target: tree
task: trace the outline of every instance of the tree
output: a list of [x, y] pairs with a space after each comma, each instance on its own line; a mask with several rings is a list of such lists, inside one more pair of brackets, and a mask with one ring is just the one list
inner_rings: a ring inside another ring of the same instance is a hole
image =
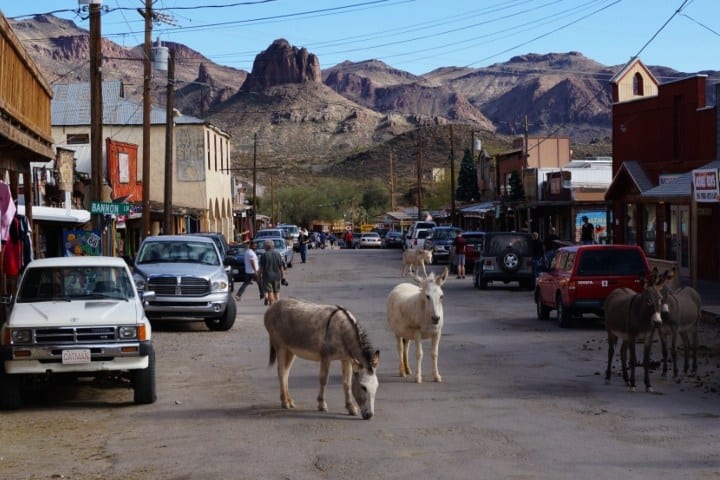
[[461, 163], [458, 178], [458, 185], [456, 191], [456, 200], [461, 201], [470, 202], [480, 198], [480, 194], [477, 176], [477, 171], [471, 151], [469, 149], [465, 149]]

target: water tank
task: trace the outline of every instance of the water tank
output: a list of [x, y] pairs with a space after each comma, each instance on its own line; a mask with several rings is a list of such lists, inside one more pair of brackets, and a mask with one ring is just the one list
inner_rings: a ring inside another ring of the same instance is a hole
[[155, 70], [162, 71], [168, 71], [169, 51], [168, 47], [163, 46], [158, 38], [156, 45], [152, 47], [151, 57], [152, 59], [152, 65]]

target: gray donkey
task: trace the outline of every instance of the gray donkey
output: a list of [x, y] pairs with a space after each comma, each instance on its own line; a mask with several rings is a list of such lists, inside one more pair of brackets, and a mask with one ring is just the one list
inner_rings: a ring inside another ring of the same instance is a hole
[[[637, 363], [635, 348], [636, 340], [644, 339], [644, 352], [643, 359], [645, 391], [652, 392], [649, 376], [650, 362], [650, 352], [654, 330], [662, 324], [663, 296], [661, 291], [670, 273], [666, 271], [662, 276], [654, 269], [651, 281], [646, 276], [642, 277], [643, 287], [642, 291], [638, 293], [628, 288], [619, 288], [611, 292], [604, 302], [604, 312], [605, 322], [608, 338], [608, 357], [606, 373], [606, 383], [610, 383], [613, 355], [618, 338], [622, 338], [621, 351], [621, 362], [623, 379], [631, 389], [635, 390], [635, 367]], [[628, 378], [627, 363], [627, 354], [630, 349], [630, 375]]]
[[[667, 311], [663, 313], [663, 322], [659, 330], [659, 337], [661, 342], [663, 362], [662, 376], [667, 376], [667, 360], [668, 356], [667, 343], [667, 336], [671, 337], [670, 353], [672, 357], [673, 369], [673, 377], [677, 382], [679, 374], [679, 369], [677, 361], [677, 340], [678, 336], [682, 337], [684, 349], [684, 373], [687, 377], [689, 366], [689, 357], [691, 346], [693, 353], [693, 363], [691, 373], [692, 377], [697, 374], [698, 328], [702, 313], [702, 301], [698, 292], [691, 287], [681, 287], [673, 290], [667, 282], [663, 287], [662, 292], [664, 296], [664, 301], [667, 305]], [[677, 275], [677, 271], [674, 266], [671, 273], [671, 279]]]

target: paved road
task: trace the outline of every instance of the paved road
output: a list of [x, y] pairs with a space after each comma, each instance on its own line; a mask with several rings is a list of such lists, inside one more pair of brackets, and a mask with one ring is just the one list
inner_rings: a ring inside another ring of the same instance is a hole
[[554, 479], [643, 478], [716, 478], [720, 476], [720, 364], [716, 347], [702, 349], [701, 380], [667, 381], [652, 373], [656, 394], [628, 391], [616, 375], [607, 387], [600, 376], [607, 358], [603, 330], [597, 322], [573, 329], [560, 329], [552, 322], [537, 321], [531, 293], [510, 288], [473, 289], [471, 280], [450, 279], [445, 285], [445, 327], [440, 349], [441, 384], [432, 382], [427, 345], [424, 368], [425, 382], [419, 385], [399, 377], [393, 337], [386, 324], [384, 301], [389, 290], [400, 281], [400, 251], [310, 251], [308, 264], [297, 263], [289, 272], [290, 285], [281, 294], [325, 303], [342, 304], [357, 315], [381, 355], [375, 417], [367, 422], [344, 413], [338, 365], [332, 365], [327, 397], [329, 412], [315, 411], [318, 365], [297, 359], [289, 381], [297, 407], [294, 411], [281, 410], [275, 369], [268, 367], [267, 335], [262, 324], [264, 307], [251, 286], [238, 306], [238, 321], [230, 332], [208, 332], [202, 323], [157, 326], [154, 335], [158, 352], [158, 403], [146, 406], [131, 405], [132, 391], [90, 387], [41, 390], [23, 411], [0, 413], [0, 479], [90, 478], [115, 479], [263, 479], [372, 478], [425, 479], [530, 478]]

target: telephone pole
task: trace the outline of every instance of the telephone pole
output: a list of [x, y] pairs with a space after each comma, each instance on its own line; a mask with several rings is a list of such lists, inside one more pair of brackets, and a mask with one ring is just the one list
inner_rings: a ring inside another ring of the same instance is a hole
[[[103, 135], [102, 68], [101, 17], [102, 0], [92, 0], [89, 6], [90, 48], [90, 72], [91, 136], [91, 200], [97, 202], [102, 201], [102, 194], [104, 182], [102, 149]], [[101, 231], [103, 216], [99, 214], [92, 214], [92, 226], [94, 230]]]
[[418, 151], [416, 160], [417, 178], [417, 198], [418, 216], [418, 220], [423, 220], [422, 215], [422, 131], [423, 130], [419, 129]]
[[451, 197], [451, 206], [450, 221], [451, 225], [455, 225], [456, 221], [456, 207], [455, 174], [455, 167], [453, 126], [454, 125], [450, 124], [450, 173], [451, 177], [450, 181]]
[[144, 56], [143, 60], [144, 70], [143, 99], [143, 140], [142, 138], [143, 152], [142, 159], [143, 163], [142, 174], [142, 224], [143, 228], [141, 234], [142, 238], [149, 236], [151, 232], [150, 193], [150, 146], [151, 104], [152, 68], [151, 70], [152, 22], [153, 17], [152, 8], [153, 0], [146, 0], [144, 11], [140, 9], [138, 10], [144, 18], [145, 33], [144, 40]]
[[174, 93], [175, 71], [175, 48], [169, 50], [169, 55], [167, 81], [166, 131], [165, 152], [165, 168], [164, 191], [164, 218], [165, 234], [171, 235], [175, 233], [175, 227], [172, 203], [173, 187], [173, 164], [174, 142]]

